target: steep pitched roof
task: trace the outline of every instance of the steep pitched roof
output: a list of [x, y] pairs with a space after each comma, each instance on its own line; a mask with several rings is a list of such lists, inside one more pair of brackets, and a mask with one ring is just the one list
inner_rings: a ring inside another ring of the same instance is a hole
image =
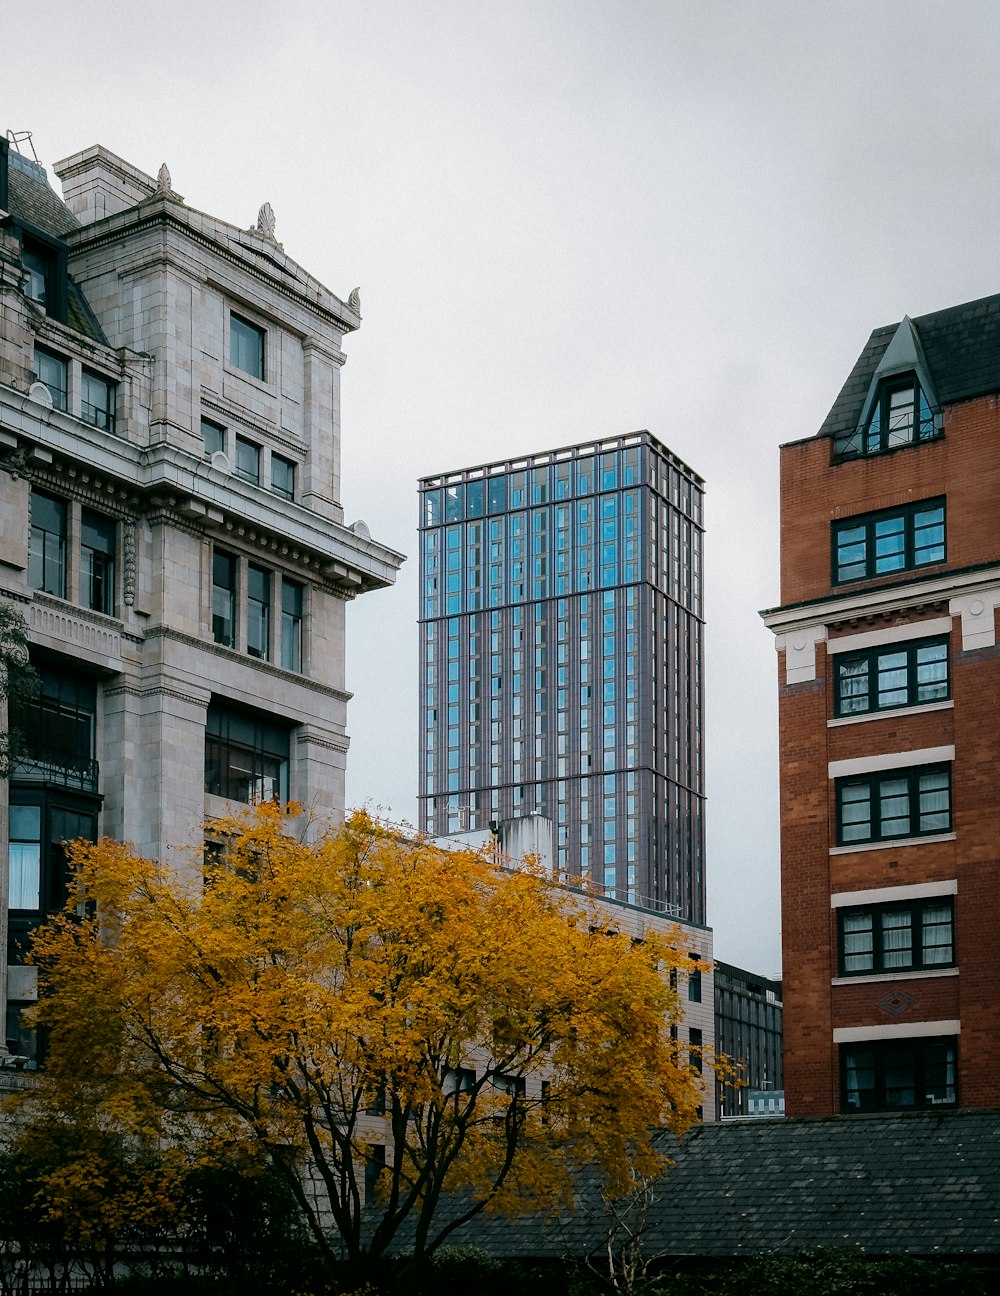
[[[1000, 294], [915, 318], [910, 322], [921, 346], [938, 401], [946, 405], [1000, 390]], [[873, 332], [819, 432], [819, 436], [835, 436], [857, 426], [872, 378], [900, 325], [881, 326]]]
[[45, 170], [42, 166], [10, 149], [8, 156], [9, 209], [12, 215], [46, 233], [58, 238], [79, 225], [79, 221], [49, 185]]
[[[1000, 1111], [950, 1111], [800, 1120], [737, 1121], [696, 1127], [681, 1142], [665, 1141], [663, 1148], [676, 1162], [657, 1183], [642, 1233], [644, 1253], [653, 1256], [744, 1256], [766, 1251], [786, 1253], [823, 1246], [859, 1249], [869, 1254], [1000, 1255]], [[498, 1255], [549, 1257], [594, 1255], [604, 1250], [610, 1218], [592, 1174], [580, 1179], [577, 1209], [558, 1220], [481, 1216], [452, 1237], [457, 1245], [471, 1244]], [[633, 1228], [640, 1222], [634, 1212], [628, 1219]]]

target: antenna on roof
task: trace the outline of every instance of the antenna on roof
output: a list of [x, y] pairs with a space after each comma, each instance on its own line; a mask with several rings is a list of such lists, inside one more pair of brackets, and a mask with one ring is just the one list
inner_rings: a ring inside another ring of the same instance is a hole
[[32, 132], [25, 130], [19, 131], [7, 130], [6, 134], [8, 141], [21, 156], [27, 156], [21, 145], [25, 144], [28, 148], [35, 163], [41, 165], [32, 140]]

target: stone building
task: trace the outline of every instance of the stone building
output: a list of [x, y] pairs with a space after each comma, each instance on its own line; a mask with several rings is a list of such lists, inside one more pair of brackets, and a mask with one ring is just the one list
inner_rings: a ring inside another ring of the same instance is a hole
[[993, 1049], [1000, 1027], [1000, 800], [998, 796], [1000, 668], [996, 618], [1000, 591], [1000, 295], [875, 329], [817, 435], [783, 446], [781, 454], [781, 606], [763, 614], [776, 637], [779, 661], [784, 1015], [786, 1111], [792, 1117], [884, 1109], [999, 1106], [1000, 1082]]
[[391, 585], [403, 557], [371, 539], [364, 523], [345, 524], [340, 477], [340, 375], [343, 337], [360, 325], [358, 296], [339, 299], [283, 252], [268, 203], [248, 230], [187, 207], [163, 166], [155, 179], [99, 146], [55, 164], [64, 199], [51, 190], [43, 168], [1, 140], [0, 156], [0, 590], [26, 617], [41, 688], [37, 701], [12, 718], [27, 739], [27, 751], [4, 792], [4, 918], [8, 918], [7, 1047], [18, 1056], [31, 1052], [18, 1018], [35, 994], [34, 970], [22, 964], [32, 928], [62, 902], [65, 839], [103, 834], [131, 841], [141, 853], [189, 866], [205, 817], [272, 797], [297, 800], [316, 821], [342, 818], [348, 738], [344, 640], [346, 604], [357, 594]]

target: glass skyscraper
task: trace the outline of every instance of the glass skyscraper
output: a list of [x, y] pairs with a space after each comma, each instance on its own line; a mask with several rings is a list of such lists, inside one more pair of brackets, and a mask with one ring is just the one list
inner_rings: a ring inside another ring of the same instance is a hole
[[555, 823], [557, 864], [565, 880], [582, 879], [620, 900], [657, 909], [701, 925], [705, 922], [703, 718], [702, 479], [646, 431], [445, 474], [420, 481], [421, 682], [419, 795], [423, 830], [443, 835], [530, 813], [544, 814]]

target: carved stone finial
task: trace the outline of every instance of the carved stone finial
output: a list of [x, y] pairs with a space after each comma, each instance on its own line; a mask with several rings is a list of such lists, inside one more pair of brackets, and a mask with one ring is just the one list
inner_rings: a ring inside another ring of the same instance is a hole
[[356, 287], [349, 293], [348, 305], [352, 312], [360, 316], [361, 312], [360, 287]]
[[159, 169], [157, 176], [157, 193], [162, 194], [168, 194], [172, 193], [172, 183], [170, 173], [165, 162]]
[[274, 211], [270, 203], [266, 201], [259, 209], [255, 230], [269, 241], [276, 242], [275, 228], [276, 224]]

